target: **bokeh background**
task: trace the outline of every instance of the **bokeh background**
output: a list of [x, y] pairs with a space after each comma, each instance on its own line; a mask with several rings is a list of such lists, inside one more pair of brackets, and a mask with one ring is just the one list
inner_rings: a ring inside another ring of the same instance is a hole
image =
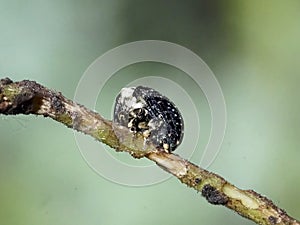
[[[240, 188], [253, 189], [269, 197], [292, 216], [300, 219], [300, 163], [299, 139], [300, 135], [299, 97], [300, 69], [300, 2], [296, 0], [250, 1], [243, 0], [215, 1], [145, 1], [132, 0], [104, 1], [33, 1], [6, 1], [0, 0], [0, 76], [15, 80], [30, 79], [61, 92], [72, 99], [78, 83], [85, 70], [99, 56], [118, 45], [133, 41], [152, 39], [173, 42], [189, 48], [200, 56], [214, 72], [222, 88], [227, 106], [227, 129], [220, 153], [209, 169], [223, 176]], [[73, 131], [49, 119], [33, 116], [1, 117], [0, 127], [0, 224], [79, 224], [194, 224], [254, 224], [224, 208], [209, 205], [199, 194], [183, 185], [173, 178], [156, 185], [136, 188], [116, 184], [96, 174], [83, 159], [74, 140]], [[151, 66], [147, 65], [149, 73]]]

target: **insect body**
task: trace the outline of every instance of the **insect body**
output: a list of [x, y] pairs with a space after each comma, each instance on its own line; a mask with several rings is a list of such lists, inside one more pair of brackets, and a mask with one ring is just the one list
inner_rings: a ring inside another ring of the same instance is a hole
[[169, 99], [153, 89], [147, 87], [140, 86], [134, 87], [123, 88], [117, 97], [114, 110], [114, 117], [113, 122], [119, 125], [127, 127], [131, 131], [135, 133], [141, 133], [147, 141], [149, 141], [159, 149], [169, 152], [174, 151], [181, 142], [183, 137], [183, 131], [184, 125], [182, 116], [175, 105]]

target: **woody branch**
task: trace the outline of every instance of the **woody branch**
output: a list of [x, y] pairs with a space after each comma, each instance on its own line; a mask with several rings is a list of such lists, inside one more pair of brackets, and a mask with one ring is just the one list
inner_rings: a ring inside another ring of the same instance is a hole
[[[27, 114], [43, 115], [45, 117], [49, 117], [65, 125], [70, 128], [89, 135], [109, 146], [117, 151], [127, 152], [136, 158], [140, 158], [145, 157], [153, 161], [161, 168], [175, 176], [183, 183], [201, 193], [206, 199], [211, 204], [224, 206], [253, 221], [258, 224], [269, 225], [279, 224], [300, 225], [300, 222], [288, 215], [284, 210], [279, 208], [270, 200], [252, 190], [242, 190], [236, 187], [217, 174], [207, 171], [175, 154], [159, 151], [151, 144], [145, 145], [142, 135], [132, 138], [132, 133], [121, 127], [113, 126], [112, 122], [103, 118], [102, 116], [66, 98], [61, 93], [49, 89], [33, 81], [24, 80], [19, 82], [13, 82], [8, 78], [0, 79], [0, 114], [8, 115]], [[119, 140], [122, 136], [122, 141]]]

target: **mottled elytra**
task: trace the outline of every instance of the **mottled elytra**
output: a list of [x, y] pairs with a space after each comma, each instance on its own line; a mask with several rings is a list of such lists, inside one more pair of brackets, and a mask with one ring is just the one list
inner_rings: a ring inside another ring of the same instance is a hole
[[174, 151], [182, 141], [184, 124], [181, 114], [173, 102], [153, 89], [147, 87], [140, 86], [136, 87], [128, 87], [122, 89], [116, 99], [114, 110], [114, 114], [113, 123], [126, 127], [131, 131], [135, 133], [141, 133], [144, 137], [146, 141], [149, 141], [159, 149], [168, 152]]

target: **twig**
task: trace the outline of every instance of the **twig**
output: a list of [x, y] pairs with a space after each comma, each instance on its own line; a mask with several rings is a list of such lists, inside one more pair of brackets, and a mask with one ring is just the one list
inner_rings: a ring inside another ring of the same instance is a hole
[[0, 114], [10, 115], [23, 114], [34, 114], [49, 117], [71, 128], [89, 135], [102, 142], [119, 151], [124, 151], [129, 153], [136, 158], [146, 157], [154, 162], [163, 169], [177, 177], [181, 182], [201, 193], [206, 198], [209, 203], [216, 205], [222, 205], [259, 224], [270, 225], [279, 224], [300, 225], [300, 222], [290, 216], [283, 210], [279, 208], [270, 200], [252, 190], [241, 190], [234, 186], [218, 175], [210, 172], [199, 167], [175, 154], [171, 154], [158, 150], [149, 144], [145, 145], [143, 137], [139, 137], [132, 138], [132, 134], [125, 129], [113, 126], [112, 122], [105, 119], [98, 114], [66, 98], [59, 92], [53, 91], [33, 81], [24, 80], [20, 82], [13, 82], [8, 78], [0, 80]]

